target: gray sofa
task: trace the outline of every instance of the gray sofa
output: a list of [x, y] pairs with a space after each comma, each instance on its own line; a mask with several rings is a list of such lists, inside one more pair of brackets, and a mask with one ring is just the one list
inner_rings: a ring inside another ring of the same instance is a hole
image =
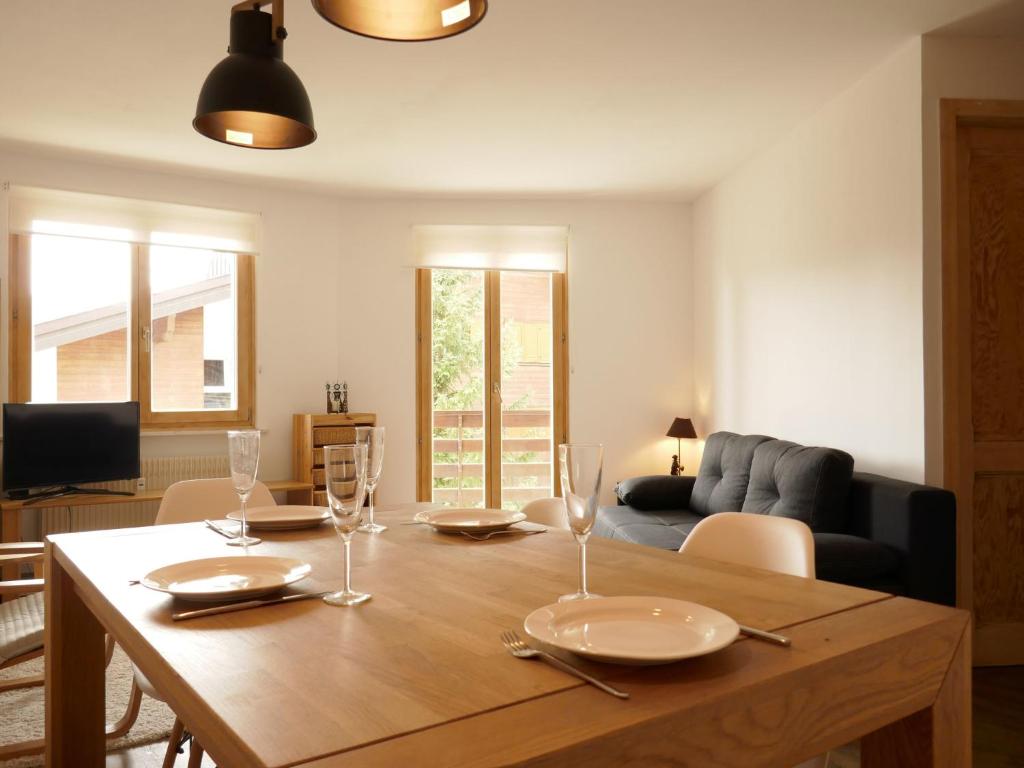
[[764, 436], [717, 432], [708, 437], [697, 477], [647, 476], [621, 481], [616, 488], [618, 506], [600, 508], [594, 530], [595, 535], [676, 551], [690, 531], [705, 516], [726, 510], [791, 517], [807, 522], [815, 538], [817, 578], [953, 605], [955, 601], [955, 497], [948, 491], [871, 474], [853, 472], [854, 458], [839, 450], [805, 446]]

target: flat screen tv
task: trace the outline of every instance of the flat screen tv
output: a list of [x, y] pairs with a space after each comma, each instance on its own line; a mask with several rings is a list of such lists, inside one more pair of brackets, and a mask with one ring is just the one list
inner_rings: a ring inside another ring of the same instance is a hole
[[110, 403], [3, 404], [3, 490], [13, 497], [30, 498], [29, 488], [58, 488], [57, 493], [50, 491], [45, 495], [79, 492], [75, 484], [101, 482], [137, 478], [140, 474], [140, 412], [138, 402]]

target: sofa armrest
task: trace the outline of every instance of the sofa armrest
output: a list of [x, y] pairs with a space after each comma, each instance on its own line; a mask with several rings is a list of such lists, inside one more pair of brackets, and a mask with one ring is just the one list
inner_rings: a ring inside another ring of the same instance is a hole
[[954, 494], [947, 490], [865, 473], [854, 473], [850, 490], [848, 515], [848, 533], [875, 541], [894, 549], [901, 556], [897, 575], [906, 596], [954, 606], [956, 599], [956, 506]]
[[628, 505], [638, 510], [647, 511], [672, 510], [684, 510], [689, 508], [690, 497], [696, 478], [691, 476], [653, 475], [632, 478], [619, 482], [615, 488], [619, 505]]

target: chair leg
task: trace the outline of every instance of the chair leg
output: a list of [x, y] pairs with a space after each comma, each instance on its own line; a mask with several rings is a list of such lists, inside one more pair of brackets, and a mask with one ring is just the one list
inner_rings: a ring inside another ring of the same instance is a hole
[[194, 735], [191, 742], [189, 758], [188, 768], [200, 768], [204, 754], [204, 749], [198, 742]]
[[127, 734], [136, 721], [138, 716], [142, 698], [142, 692], [133, 678], [129, 701], [124, 715], [115, 723], [107, 724], [106, 729], [106, 736], [110, 739], [118, 738]]
[[42, 754], [45, 749], [45, 743], [43, 739], [35, 740], [0, 746], [0, 761], [4, 761], [20, 757]]
[[4, 692], [19, 689], [44, 685], [44, 675], [34, 675], [32, 676], [23, 677], [8, 680], [0, 681], [0, 692]]
[[182, 721], [178, 718], [176, 718], [173, 725], [163, 763], [162, 768], [173, 768], [178, 752], [178, 747], [183, 735], [184, 727]]

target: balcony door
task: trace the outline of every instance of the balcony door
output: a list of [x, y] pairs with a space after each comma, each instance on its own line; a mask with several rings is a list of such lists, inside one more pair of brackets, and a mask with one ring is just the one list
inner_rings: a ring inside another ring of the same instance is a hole
[[566, 297], [565, 274], [556, 272], [467, 269], [419, 269], [417, 278], [418, 392], [418, 499], [458, 507], [490, 507], [517, 510], [532, 500], [559, 495], [556, 446], [566, 440], [566, 377], [567, 342], [565, 331]]

